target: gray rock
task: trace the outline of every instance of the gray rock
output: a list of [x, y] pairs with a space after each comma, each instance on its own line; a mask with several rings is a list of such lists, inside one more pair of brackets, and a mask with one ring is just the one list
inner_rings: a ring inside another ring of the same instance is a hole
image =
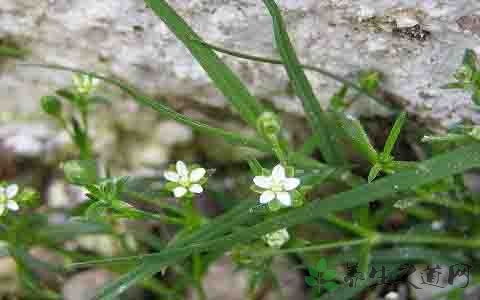
[[114, 278], [111, 272], [103, 270], [90, 270], [79, 273], [73, 276], [65, 283], [63, 287], [62, 294], [65, 300], [87, 300], [94, 299], [96, 293], [101, 287]]
[[36, 121], [28, 123], [24, 122], [14, 122], [7, 124], [0, 124], [0, 144], [15, 155], [20, 157], [33, 158], [40, 158], [46, 161], [55, 157], [68, 143], [68, 137], [59, 132], [53, 127], [44, 122]]
[[[203, 286], [208, 300], [212, 300], [221, 299], [238, 300], [247, 298], [248, 282], [250, 274], [245, 270], [237, 270], [229, 257], [225, 256], [211, 265], [203, 281]], [[266, 288], [263, 299], [296, 299], [300, 300], [305, 299], [305, 292], [303, 279], [297, 271], [293, 267], [291, 262], [285, 257], [279, 257], [274, 260], [272, 269], [278, 280], [281, 291], [274, 290], [270, 287]], [[196, 293], [192, 292], [188, 299], [198, 299]]]
[[[477, 115], [472, 110], [467, 93], [440, 90], [439, 86], [451, 80], [451, 75], [460, 63], [465, 48], [473, 48], [480, 52], [477, 19], [480, 9], [480, 2], [476, 0], [392, 0], [363, 0], [359, 1], [333, 0], [278, 0], [278, 4], [283, 8], [288, 28], [299, 55], [304, 62], [326, 68], [341, 75], [348, 76], [361, 69], [376, 68], [386, 75], [386, 88], [405, 98], [410, 111], [422, 117], [432, 117], [447, 124], [464, 117], [476, 119]], [[0, 39], [9, 39], [31, 50], [28, 62], [55, 63], [96, 70], [125, 79], [150, 94], [192, 99], [208, 106], [225, 107], [225, 102], [201, 68], [161, 21], [139, 0], [103, 1], [88, 0], [80, 3], [64, 0], [47, 1], [17, 0], [2, 0], [0, 11]], [[230, 48], [267, 56], [276, 56], [272, 33], [271, 19], [261, 1], [171, 0], [170, 4], [208, 41]], [[24, 68], [11, 61], [0, 70], [2, 109], [19, 112], [38, 111], [37, 99], [55, 87], [69, 83], [70, 78], [66, 73]], [[284, 71], [279, 67], [226, 57], [226, 61], [258, 97], [272, 101], [277, 108], [295, 114], [303, 114], [300, 102], [288, 93], [289, 85]], [[308, 73], [319, 98], [323, 104], [338, 87], [338, 83], [313, 73]]]

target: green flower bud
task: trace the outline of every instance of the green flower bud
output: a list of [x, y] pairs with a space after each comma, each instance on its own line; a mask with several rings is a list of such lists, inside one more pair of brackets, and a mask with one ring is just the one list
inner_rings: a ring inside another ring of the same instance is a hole
[[472, 100], [475, 104], [480, 106], [480, 87], [475, 89], [473, 94], [472, 96]]
[[259, 132], [265, 136], [269, 136], [273, 135], [275, 136], [279, 134], [281, 130], [281, 126], [280, 122], [275, 114], [271, 112], [265, 112], [258, 118], [257, 123], [257, 128]]
[[31, 188], [24, 188], [17, 198], [18, 202], [25, 204], [29, 206], [34, 206], [39, 201], [40, 197], [38, 192]]
[[97, 167], [96, 161], [90, 160], [75, 160], [66, 162], [63, 166], [63, 169], [67, 180], [71, 183], [77, 185], [85, 185], [94, 184], [98, 182]]
[[57, 97], [53, 96], [45, 96], [41, 98], [41, 106], [44, 112], [52, 116], [58, 116], [61, 114], [62, 108], [62, 104], [60, 100]]
[[465, 65], [463, 65], [455, 72], [454, 77], [459, 81], [465, 83], [470, 83], [472, 80], [473, 75], [473, 71], [469, 66]]

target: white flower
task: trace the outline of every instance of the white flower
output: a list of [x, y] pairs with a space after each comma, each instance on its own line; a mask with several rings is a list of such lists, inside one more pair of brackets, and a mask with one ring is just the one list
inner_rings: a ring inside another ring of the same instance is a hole
[[297, 188], [300, 184], [300, 180], [297, 178], [290, 178], [286, 177], [284, 167], [279, 164], [274, 167], [271, 176], [258, 176], [254, 177], [253, 181], [259, 188], [266, 189], [262, 193], [260, 197], [260, 203], [265, 204], [270, 202], [275, 199], [276, 199], [285, 206], [292, 206], [292, 200], [291, 196], [289, 192]]
[[92, 91], [93, 91], [95, 87], [99, 84], [100, 80], [97, 78], [84, 74], [75, 74], [73, 77], [73, 82], [77, 91], [82, 94], [88, 94]]
[[277, 231], [271, 233], [265, 234], [262, 238], [270, 247], [275, 248], [281, 248], [284, 244], [288, 242], [290, 238], [288, 231], [284, 228]]
[[189, 191], [192, 193], [199, 194], [203, 192], [203, 189], [201, 185], [201, 181], [204, 177], [207, 171], [203, 168], [196, 168], [190, 171], [189, 170], [186, 165], [183, 161], [178, 161], [176, 164], [176, 172], [172, 171], [165, 171], [164, 176], [167, 180], [178, 184], [178, 186], [173, 189], [174, 197], [180, 198], [186, 195]]
[[10, 210], [15, 211], [19, 210], [19, 206], [15, 200], [14, 202], [14, 199], [18, 193], [19, 189], [18, 185], [14, 184], [6, 187], [0, 187], [0, 215], [3, 215], [6, 209]]
[[385, 296], [385, 300], [398, 300], [399, 298], [399, 294], [396, 292], [392, 291], [390, 292]]

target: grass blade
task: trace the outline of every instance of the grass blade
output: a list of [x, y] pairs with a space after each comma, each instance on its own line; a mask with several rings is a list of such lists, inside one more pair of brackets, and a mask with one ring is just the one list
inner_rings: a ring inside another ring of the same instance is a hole
[[21, 58], [25, 57], [28, 53], [28, 51], [23, 49], [11, 48], [13, 47], [0, 46], [0, 57], [4, 57]]
[[330, 124], [327, 114], [323, 112], [310, 84], [297, 57], [294, 49], [287, 32], [278, 7], [273, 0], [264, 0], [263, 2], [267, 7], [273, 19], [274, 33], [278, 49], [288, 75], [294, 87], [296, 94], [302, 101], [304, 109], [314, 134], [318, 137], [321, 151], [325, 160], [329, 163], [337, 165], [341, 165], [345, 163], [345, 159], [343, 155], [343, 150], [338, 143], [333, 127]]
[[345, 134], [349, 139], [353, 147], [363, 155], [370, 163], [375, 164], [377, 160], [378, 154], [371, 142], [367, 134], [364, 129], [359, 120], [340, 112], [334, 114], [337, 122], [343, 130]]
[[407, 116], [406, 112], [402, 112], [398, 117], [395, 122], [389, 134], [383, 149], [383, 154], [390, 155], [392, 151], [400, 133], [403, 126], [406, 120]]
[[145, 2], [162, 20], [176, 36], [187, 48], [208, 74], [214, 83], [240, 114], [242, 118], [254, 128], [256, 128], [256, 121], [263, 109], [257, 99], [251, 95], [244, 85], [240, 80], [232, 71], [216, 54], [213, 50], [203, 47], [193, 40], [202, 40], [175, 11], [164, 0], [145, 0]]

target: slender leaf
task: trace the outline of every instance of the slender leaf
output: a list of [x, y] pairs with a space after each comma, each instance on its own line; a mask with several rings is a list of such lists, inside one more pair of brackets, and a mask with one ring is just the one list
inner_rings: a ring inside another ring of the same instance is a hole
[[193, 40], [202, 40], [175, 11], [170, 7], [166, 1], [160, 0], [145, 0], [145, 2], [162, 20], [176, 36], [186, 46], [197, 61], [204, 69], [217, 87], [221, 90], [224, 95], [237, 110], [245, 121], [255, 128], [257, 119], [263, 110], [260, 104], [256, 98], [252, 96], [241, 81], [223, 61], [218, 57], [214, 51], [199, 44]]
[[470, 49], [466, 49], [463, 59], [463, 65], [467, 66], [473, 70], [474, 72], [477, 71], [478, 67], [478, 59], [476, 54], [474, 50]]
[[369, 138], [363, 127], [359, 121], [353, 117], [348, 116], [342, 113], [336, 113], [335, 115], [337, 121], [344, 131], [345, 135], [349, 138], [352, 144], [370, 163], [374, 164], [377, 160], [378, 154], [371, 143]]
[[263, 1], [271, 15], [273, 20], [274, 31], [277, 47], [289, 77], [294, 87], [296, 94], [302, 101], [304, 109], [314, 133], [319, 139], [321, 151], [325, 160], [330, 164], [340, 165], [345, 163], [345, 159], [343, 155], [343, 150], [338, 143], [333, 127], [330, 122], [326, 113], [324, 113], [318, 101], [298, 59], [285, 27], [280, 11], [276, 4], [273, 0], [265, 0]]
[[406, 112], [402, 112], [398, 117], [395, 122], [390, 132], [386, 142], [384, 146], [383, 153], [384, 154], [390, 155], [392, 151], [400, 133], [403, 126], [406, 120], [407, 115]]
[[25, 57], [29, 52], [27, 50], [14, 48], [5, 46], [0, 46], [0, 57], [4, 57], [21, 58]]
[[117, 280], [112, 284], [107, 285], [96, 295], [95, 300], [115, 300], [118, 296], [136, 283], [149, 278], [153, 277], [158, 271], [155, 264], [150, 263], [146, 260], [133, 270], [124, 275]]

